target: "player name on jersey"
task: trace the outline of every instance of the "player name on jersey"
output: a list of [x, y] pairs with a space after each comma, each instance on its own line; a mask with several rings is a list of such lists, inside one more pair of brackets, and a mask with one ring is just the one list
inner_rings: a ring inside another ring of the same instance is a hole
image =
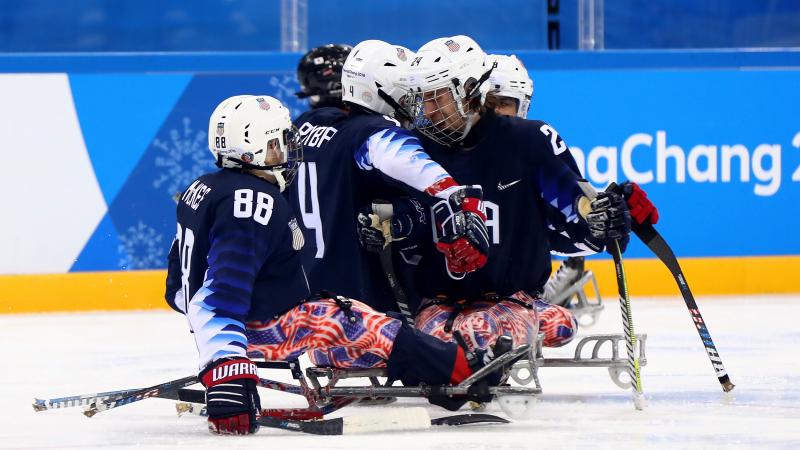
[[211, 190], [212, 189], [199, 180], [195, 180], [184, 193], [181, 199], [185, 204], [196, 211], [200, 203]]
[[301, 142], [304, 146], [320, 148], [323, 144], [331, 139], [337, 132], [336, 128], [329, 126], [315, 126], [308, 122], [303, 122], [298, 131], [299, 131], [301, 138]]

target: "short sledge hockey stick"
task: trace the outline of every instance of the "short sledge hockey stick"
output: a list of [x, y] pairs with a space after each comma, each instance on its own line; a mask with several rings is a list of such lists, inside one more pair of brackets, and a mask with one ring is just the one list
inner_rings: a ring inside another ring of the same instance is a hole
[[[260, 415], [283, 419], [304, 420], [321, 419], [325, 416], [342, 408], [357, 402], [362, 397], [354, 397], [333, 397], [328, 404], [319, 407], [297, 408], [266, 408], [261, 410]], [[178, 398], [179, 402], [175, 404], [178, 415], [189, 414], [204, 416], [208, 416], [205, 404], [205, 391], [189, 389], [181, 389], [178, 394]]]
[[95, 402], [124, 397], [140, 390], [141, 389], [128, 389], [122, 390], [103, 392], [47, 399], [41, 399], [35, 398], [32, 406], [36, 412], [47, 410], [88, 405]]
[[[128, 389], [78, 395], [47, 399], [42, 399], [34, 398], [33, 409], [38, 412], [47, 410], [81, 406], [86, 406], [100, 402], [116, 400], [127, 396], [134, 395], [143, 391], [151, 389], [152, 388], [136, 388], [132, 389]], [[168, 398], [169, 391], [162, 391], [158, 396]]]
[[436, 419], [431, 419], [426, 409], [419, 407], [412, 407], [372, 413], [368, 415], [349, 416], [340, 418], [311, 421], [303, 421], [283, 419], [272, 417], [260, 417], [257, 421], [260, 426], [317, 435], [347, 435], [391, 431], [423, 430], [436, 426], [456, 426], [472, 424], [503, 423], [509, 423], [508, 420], [490, 414], [468, 414], [449, 416]]
[[[614, 261], [616, 278], [625, 337], [628, 365], [628, 370], [631, 381], [634, 405], [637, 410], [642, 410], [645, 404], [641, 379], [640, 364], [639, 358], [634, 351], [637, 340], [633, 323], [631, 302], [627, 285], [627, 280], [622, 259], [622, 254], [618, 241], [615, 240], [609, 249]], [[584, 180], [579, 182], [580, 187], [589, 199], [594, 199], [598, 194], [590, 183]], [[590, 211], [588, 201], [581, 206], [579, 201], [579, 209], [583, 218]], [[613, 190], [615, 184], [613, 183], [607, 190]]]
[[700, 337], [719, 382], [724, 392], [730, 392], [735, 386], [731, 381], [724, 367], [721, 359], [687, 282], [677, 258], [670, 247], [652, 224], [648, 223], [641, 225], [634, 223], [632, 228], [634, 232], [668, 269], [674, 277]]
[[391, 233], [391, 221], [393, 213], [393, 207], [391, 203], [377, 202], [372, 202], [372, 209], [375, 214], [372, 215], [372, 226], [382, 232], [385, 240], [385, 244], [383, 248], [379, 253], [382, 267], [398, 306], [406, 321], [411, 327], [415, 327], [415, 322], [409, 306], [407, 296], [397, 277], [392, 258]]
[[92, 417], [98, 413], [104, 411], [153, 397], [159, 397], [170, 392], [175, 391], [198, 382], [197, 376], [194, 375], [145, 388], [134, 391], [122, 397], [94, 402], [86, 406], [83, 413], [86, 417]]

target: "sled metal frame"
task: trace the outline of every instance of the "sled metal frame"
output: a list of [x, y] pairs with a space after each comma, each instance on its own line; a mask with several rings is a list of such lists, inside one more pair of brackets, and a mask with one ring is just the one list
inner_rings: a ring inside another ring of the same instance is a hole
[[[543, 334], [539, 333], [535, 346], [532, 346], [527, 360], [518, 361], [511, 369], [511, 379], [524, 386], [533, 382], [535, 387], [542, 389], [537, 372], [543, 367], [606, 367], [612, 380], [619, 388], [626, 389], [630, 388], [630, 380], [622, 380], [622, 374], [627, 374], [627, 359], [624, 355], [625, 348], [620, 349], [620, 343], [624, 343], [626, 337], [622, 334], [596, 334], [583, 337], [577, 343], [572, 357], [544, 358], [543, 353]], [[638, 353], [640, 364], [643, 368], [647, 364], [646, 353], [646, 334], [637, 334], [637, 344], [634, 351]], [[611, 357], [601, 357], [600, 354], [606, 343], [610, 347]]]
[[[547, 301], [552, 304], [563, 306], [573, 313], [581, 326], [590, 327], [597, 323], [604, 308], [599, 289], [598, 281], [591, 270], [586, 270], [578, 281], [574, 283], [556, 297]], [[585, 291], [585, 286], [591, 282], [594, 301], [591, 302]]]

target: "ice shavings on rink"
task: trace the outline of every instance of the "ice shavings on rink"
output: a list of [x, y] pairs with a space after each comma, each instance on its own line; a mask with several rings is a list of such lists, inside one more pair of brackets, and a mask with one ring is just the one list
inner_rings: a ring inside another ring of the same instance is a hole
[[[183, 316], [170, 312], [13, 315], [0, 315], [0, 341], [5, 355], [0, 378], [0, 449], [115, 448], [190, 448], [357, 449], [402, 448], [406, 449], [629, 448], [799, 448], [800, 444], [800, 364], [798, 360], [800, 296], [760, 296], [742, 298], [702, 297], [697, 300], [727, 370], [736, 386], [731, 396], [723, 394], [682, 299], [633, 299], [633, 315], [637, 333], [647, 333], [647, 365], [641, 374], [648, 405], [643, 412], [634, 411], [630, 391], [615, 387], [604, 368], [543, 368], [540, 372], [543, 391], [531, 420], [504, 425], [345, 437], [318, 437], [268, 429], [247, 437], [210, 436], [201, 417], [176, 415], [173, 401], [151, 399], [86, 418], [79, 407], [35, 413], [31, 407], [32, 399], [147, 386], [192, 374], [197, 364], [196, 350]], [[622, 333], [621, 318], [615, 299], [606, 299], [606, 308], [597, 325], [579, 333]], [[298, 396], [262, 390], [262, 407], [303, 407], [306, 402]], [[422, 400], [406, 399], [385, 407], [347, 407], [333, 415], [369, 414], [372, 409], [426, 405]], [[569, 356], [574, 346], [545, 350], [545, 356]], [[290, 375], [270, 371], [270, 378], [291, 381]], [[451, 414], [441, 409], [428, 407], [432, 417]], [[503, 415], [495, 403], [485, 412]]]

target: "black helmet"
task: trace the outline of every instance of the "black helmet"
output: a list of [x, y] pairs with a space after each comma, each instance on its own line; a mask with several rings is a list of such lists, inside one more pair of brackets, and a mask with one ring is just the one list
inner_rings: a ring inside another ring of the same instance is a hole
[[313, 48], [302, 57], [297, 67], [297, 77], [302, 90], [295, 94], [300, 98], [309, 98], [312, 108], [327, 106], [342, 107], [341, 78], [342, 66], [353, 46], [342, 44], [328, 44], [320, 47]]

